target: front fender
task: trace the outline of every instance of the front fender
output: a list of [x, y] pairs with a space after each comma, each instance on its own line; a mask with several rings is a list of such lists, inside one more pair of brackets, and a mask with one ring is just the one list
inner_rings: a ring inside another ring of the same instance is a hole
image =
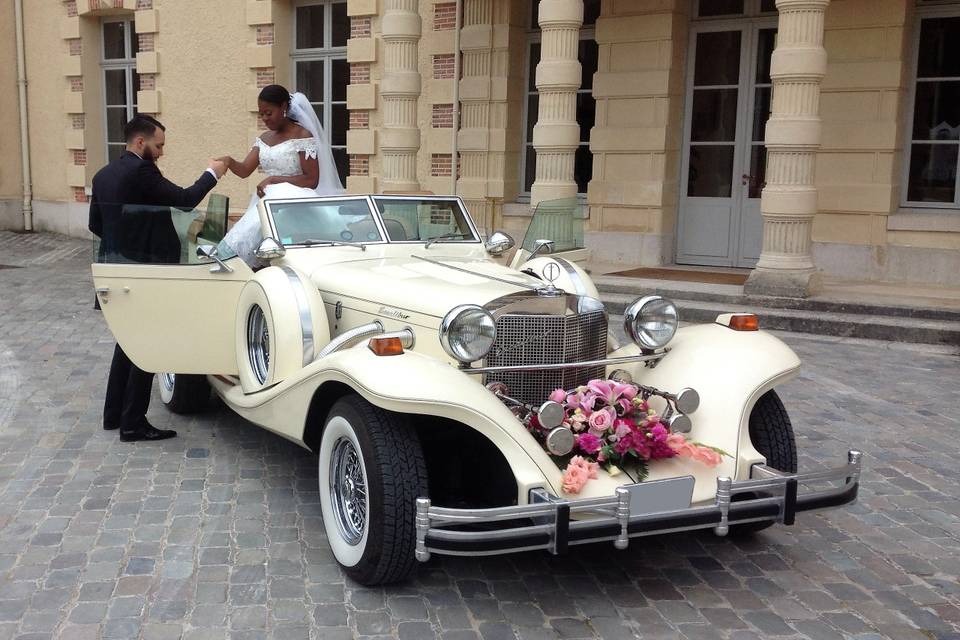
[[[693, 427], [689, 436], [691, 440], [718, 447], [733, 455], [734, 459], [725, 458], [721, 467], [711, 470], [710, 479], [725, 475], [738, 479], [748, 479], [751, 465], [765, 460], [754, 448], [749, 440], [748, 425], [750, 413], [759, 396], [795, 376], [799, 370], [800, 360], [788, 346], [769, 333], [736, 331], [718, 324], [703, 324], [679, 329], [669, 346], [670, 352], [651, 370], [638, 363], [629, 369], [635, 381], [674, 393], [685, 387], [691, 387], [699, 393], [701, 400], [699, 409], [690, 416]], [[617, 356], [640, 353], [638, 347], [631, 343], [610, 355]]]
[[[406, 414], [422, 414], [452, 419], [473, 428], [491, 441], [503, 454], [514, 474], [518, 487], [518, 501], [526, 503], [530, 488], [543, 487], [560, 496], [562, 472], [507, 407], [482, 385], [478, 376], [468, 376], [445, 362], [411, 351], [398, 356], [378, 357], [362, 343], [355, 347], [337, 352], [306, 367], [292, 377], [268, 389], [252, 394], [244, 394], [239, 386], [226, 387], [222, 380], [213, 380], [227, 403], [246, 419], [303, 445], [307, 413], [314, 393], [326, 383], [337, 382], [347, 385], [370, 403], [387, 410]], [[618, 483], [604, 478], [610, 482], [595, 482], [597, 491], [611, 492]]]

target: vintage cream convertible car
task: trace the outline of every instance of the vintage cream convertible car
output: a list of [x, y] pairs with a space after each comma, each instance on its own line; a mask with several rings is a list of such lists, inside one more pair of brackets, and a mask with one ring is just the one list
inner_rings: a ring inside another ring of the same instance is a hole
[[[367, 585], [400, 580], [433, 554], [478, 555], [541, 549], [563, 554], [570, 545], [607, 541], [624, 550], [631, 537], [704, 528], [718, 533], [757, 530], [773, 523], [792, 524], [797, 512], [854, 502], [859, 486], [860, 454], [853, 450], [839, 467], [798, 474], [793, 430], [774, 388], [797, 374], [799, 358], [777, 338], [756, 329], [753, 316], [728, 314], [709, 324], [679, 328], [675, 305], [657, 296], [643, 296], [626, 309], [623, 322], [629, 342], [620, 346], [590, 276], [567, 254], [552, 251], [550, 238], [524, 243], [507, 266], [514, 240], [498, 232], [485, 241], [458, 197], [360, 195], [307, 199], [265, 200], [259, 210], [264, 240], [256, 253], [265, 266], [254, 271], [222, 242], [218, 249], [195, 238], [199, 225], [178, 224], [182, 241], [200, 245], [178, 264], [98, 263], [92, 266], [97, 293], [111, 331], [137, 366], [160, 374], [162, 399], [174, 413], [197, 411], [208, 402], [211, 386], [229, 407], [244, 418], [319, 454], [319, 495], [327, 537], [337, 561], [354, 580]], [[647, 479], [640, 483], [630, 469], [603, 471], [576, 496], [564, 495], [558, 458], [570, 451], [572, 438], [547, 399], [551, 392], [606, 378], [632, 381], [660, 404], [663, 419], [674, 430], [730, 453], [716, 469], [682, 457], [651, 462]], [[542, 426], [551, 429], [545, 446], [526, 429], [521, 416], [537, 415]]]

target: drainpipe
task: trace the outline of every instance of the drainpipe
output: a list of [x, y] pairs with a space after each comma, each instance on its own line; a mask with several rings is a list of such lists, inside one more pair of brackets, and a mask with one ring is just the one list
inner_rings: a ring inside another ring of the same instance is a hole
[[23, 180], [23, 201], [22, 206], [24, 231], [33, 232], [32, 183], [30, 169], [30, 158], [27, 101], [27, 80], [25, 68], [25, 54], [22, 0], [15, 0], [15, 29], [16, 33], [19, 112], [21, 147], [21, 156]]
[[451, 173], [452, 187], [451, 194], [457, 194], [458, 139], [460, 116], [459, 84], [461, 60], [460, 39], [462, 24], [462, 0], [457, 0], [456, 7], [454, 67], [454, 77], [452, 138]]

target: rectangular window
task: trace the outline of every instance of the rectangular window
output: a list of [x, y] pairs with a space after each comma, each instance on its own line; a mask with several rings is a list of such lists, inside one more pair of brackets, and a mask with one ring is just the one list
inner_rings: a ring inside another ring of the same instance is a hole
[[777, 12], [775, 0], [693, 0], [695, 18], [717, 18], [750, 17]]
[[958, 185], [958, 156], [960, 152], [960, 15], [921, 17], [916, 43], [916, 61], [910, 134], [909, 157], [906, 182], [906, 203], [913, 206], [954, 207], [960, 206], [960, 189]]
[[[592, 90], [593, 75], [598, 71], [599, 50], [594, 33], [594, 26], [600, 13], [600, 0], [584, 0], [584, 26], [581, 30], [578, 57], [582, 70], [581, 86], [576, 95], [576, 119], [580, 126], [580, 141], [574, 157], [574, 177], [581, 195], [586, 194], [588, 185], [592, 177], [592, 153], [589, 148], [590, 132], [595, 123], [596, 105]], [[539, 1], [531, 0], [531, 20], [527, 48], [527, 76], [525, 106], [524, 142], [521, 173], [524, 193], [529, 193], [535, 180], [537, 156], [533, 143], [533, 131], [538, 118], [539, 94], [536, 84], [536, 69], [541, 57], [541, 35], [538, 23]]]
[[105, 132], [108, 162], [120, 156], [126, 146], [123, 133], [124, 126], [137, 112], [137, 92], [139, 88], [139, 77], [136, 71], [136, 56], [138, 45], [132, 18], [103, 20], [102, 27], [101, 64], [103, 81], [105, 113]]
[[346, 1], [310, 1], [297, 4], [294, 16], [294, 49], [292, 53], [294, 90], [304, 93], [313, 106], [331, 145], [341, 182], [345, 182], [349, 172], [349, 160], [346, 150], [346, 134], [350, 123], [346, 103], [346, 88], [349, 83], [349, 67], [346, 57], [346, 44], [351, 32]]

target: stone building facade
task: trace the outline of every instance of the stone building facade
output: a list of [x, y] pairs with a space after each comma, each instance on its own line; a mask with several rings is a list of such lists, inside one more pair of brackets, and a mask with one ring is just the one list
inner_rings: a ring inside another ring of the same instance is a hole
[[[578, 196], [588, 217], [586, 239], [593, 261], [626, 265], [684, 264], [752, 268], [748, 289], [793, 295], [815, 292], [821, 275], [861, 280], [913, 282], [960, 286], [960, 43], [960, 1], [928, 0], [226, 0], [211, 4], [166, 0], [24, 0], [34, 227], [83, 235], [91, 177], [119, 149], [118, 126], [135, 111], [156, 114], [168, 128], [167, 153], [160, 166], [173, 180], [191, 180], [213, 154], [243, 155], [260, 129], [255, 113], [258, 88], [276, 82], [308, 94], [327, 128], [345, 185], [353, 192], [426, 191], [461, 194], [483, 229], [522, 233], [538, 201]], [[22, 226], [13, 0], [0, 0], [0, 124], [0, 224], [11, 229]], [[256, 181], [229, 177], [219, 187], [241, 212]]]

